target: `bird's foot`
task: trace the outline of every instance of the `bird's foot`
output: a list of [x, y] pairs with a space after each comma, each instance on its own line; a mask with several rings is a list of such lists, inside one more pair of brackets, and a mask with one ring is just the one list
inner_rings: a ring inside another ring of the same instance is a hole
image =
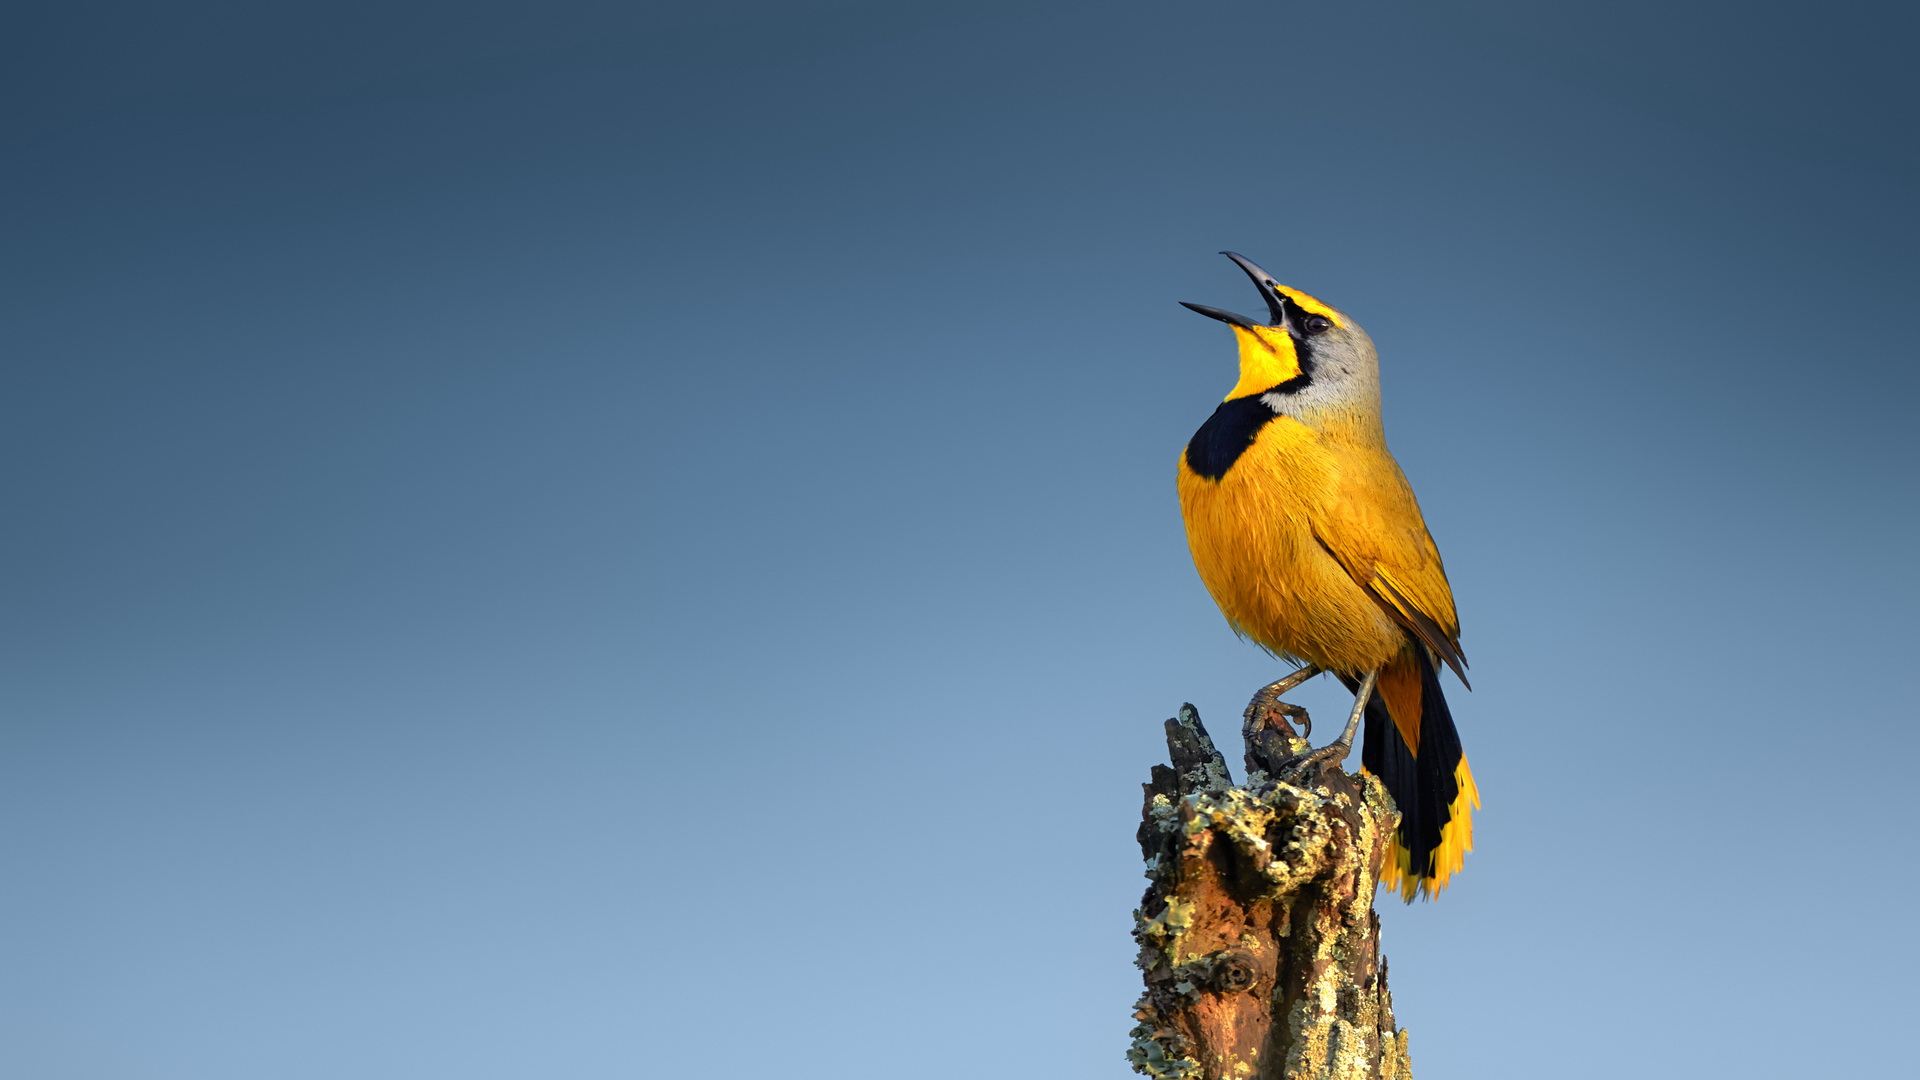
[[1264, 725], [1271, 713], [1279, 713], [1282, 717], [1299, 720], [1303, 726], [1302, 737], [1311, 737], [1311, 718], [1304, 707], [1280, 701], [1280, 696], [1299, 686], [1321, 672], [1318, 667], [1310, 665], [1264, 687], [1254, 695], [1243, 713], [1243, 731], [1251, 732]]
[[1352, 751], [1351, 740], [1337, 740], [1327, 746], [1295, 755], [1280, 763], [1272, 774], [1276, 780], [1296, 786], [1311, 786], [1317, 784], [1322, 775], [1330, 769], [1337, 769]]
[[1249, 778], [1259, 775], [1273, 776], [1278, 766], [1306, 746], [1304, 737], [1296, 732], [1288, 720], [1298, 720], [1309, 734], [1313, 723], [1305, 708], [1278, 700], [1280, 695], [1292, 690], [1320, 671], [1317, 667], [1308, 666], [1263, 688], [1255, 694], [1243, 714], [1243, 735], [1246, 747], [1246, 762]]
[[1279, 763], [1269, 774], [1281, 782], [1315, 784], [1329, 768], [1337, 768], [1351, 752], [1367, 702], [1372, 698], [1379, 672], [1373, 671], [1365, 676], [1357, 690], [1354, 704], [1342, 734], [1328, 746], [1294, 755]]

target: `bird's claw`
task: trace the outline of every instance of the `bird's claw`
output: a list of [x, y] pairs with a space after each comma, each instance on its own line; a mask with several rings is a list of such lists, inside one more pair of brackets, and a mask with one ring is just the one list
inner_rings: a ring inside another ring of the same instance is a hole
[[[1318, 667], [1308, 666], [1264, 687], [1254, 695], [1243, 713], [1244, 730], [1249, 733], [1264, 725], [1275, 712], [1283, 718], [1300, 720], [1304, 730], [1302, 737], [1310, 737], [1312, 728], [1311, 717], [1303, 707], [1279, 700], [1281, 695], [1297, 687], [1319, 672]], [[1289, 726], [1285, 734], [1292, 734]]]
[[1310, 785], [1316, 783], [1328, 770], [1339, 768], [1352, 751], [1351, 743], [1336, 741], [1328, 746], [1298, 754], [1281, 763], [1273, 776], [1283, 782], [1293, 784], [1304, 781]]

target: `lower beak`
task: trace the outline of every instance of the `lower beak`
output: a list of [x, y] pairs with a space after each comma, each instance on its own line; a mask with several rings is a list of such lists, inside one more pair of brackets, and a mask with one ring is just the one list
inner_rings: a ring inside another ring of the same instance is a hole
[[1240, 327], [1250, 329], [1254, 326], [1253, 322], [1246, 317], [1230, 311], [1214, 307], [1186, 302], [1182, 301], [1182, 306], [1205, 316]]

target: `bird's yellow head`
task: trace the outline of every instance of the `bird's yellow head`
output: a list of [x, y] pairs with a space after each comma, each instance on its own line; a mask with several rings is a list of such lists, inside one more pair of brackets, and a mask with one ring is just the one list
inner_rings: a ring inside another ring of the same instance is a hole
[[1224, 309], [1183, 302], [1185, 307], [1230, 325], [1239, 348], [1239, 378], [1226, 401], [1260, 395], [1279, 413], [1295, 411], [1284, 404], [1314, 408], [1377, 399], [1377, 364], [1371, 340], [1350, 317], [1304, 292], [1279, 284], [1272, 275], [1237, 253], [1223, 252], [1250, 277], [1268, 307], [1271, 321], [1263, 324]]

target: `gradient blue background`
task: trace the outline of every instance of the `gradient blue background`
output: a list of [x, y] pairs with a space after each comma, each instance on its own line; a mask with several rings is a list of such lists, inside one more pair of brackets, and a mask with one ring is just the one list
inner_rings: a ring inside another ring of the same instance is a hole
[[[1226, 246], [1357, 315], [1383, 348], [1389, 433], [1449, 563], [1478, 689], [1455, 704], [1486, 800], [1468, 870], [1439, 904], [1383, 905], [1397, 1003], [1421, 1079], [1899, 1075], [1915, 1010], [1915, 525], [1915, 16], [1908, 5], [1413, 3], [546, 4], [15, 4], [4, 41], [4, 614], [0, 1074], [37, 1080], [629, 1077], [1125, 1077], [1139, 783], [1163, 753], [1158, 722], [1190, 698], [1219, 729], [1279, 666], [1228, 633], [1189, 565], [1172, 487], [1173, 457], [1234, 378], [1229, 335], [1173, 301], [1258, 309]], [[1302, 698], [1328, 722], [1341, 696], [1319, 685]]]

